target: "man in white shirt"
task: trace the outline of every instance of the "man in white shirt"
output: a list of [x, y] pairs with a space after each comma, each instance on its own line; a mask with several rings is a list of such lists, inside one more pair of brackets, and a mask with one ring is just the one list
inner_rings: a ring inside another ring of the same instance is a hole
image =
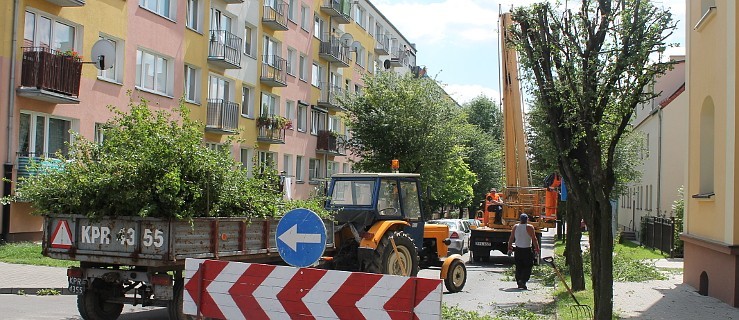
[[[534, 262], [534, 253], [540, 250], [538, 241], [535, 232], [534, 226], [528, 223], [528, 215], [522, 213], [519, 218], [519, 223], [513, 226], [508, 242], [508, 254], [514, 253], [514, 259], [516, 267], [515, 276], [519, 289], [527, 290], [526, 284], [530, 277]], [[516, 246], [514, 251], [513, 246], [514, 242]]]

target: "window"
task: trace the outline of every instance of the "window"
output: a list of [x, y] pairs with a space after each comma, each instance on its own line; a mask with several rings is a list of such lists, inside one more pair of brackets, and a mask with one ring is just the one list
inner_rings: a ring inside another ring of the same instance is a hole
[[363, 46], [359, 46], [357, 49], [356, 56], [356, 64], [364, 68], [366, 64], [366, 52], [364, 47]]
[[213, 75], [209, 75], [209, 92], [208, 99], [221, 99], [225, 102], [230, 101], [231, 93], [231, 85], [229, 81], [219, 76]]
[[334, 161], [328, 161], [326, 162], [327, 170], [327, 177], [330, 177], [337, 173], [338, 173], [339, 167], [339, 163], [338, 163]]
[[291, 21], [295, 22], [295, 6], [296, 0], [289, 0], [288, 5], [287, 18]]
[[306, 81], [306, 58], [305, 56], [301, 54], [299, 62], [299, 79], [305, 81]]
[[260, 116], [273, 116], [279, 114], [278, 109], [278, 101], [276, 97], [265, 93], [262, 93], [261, 105], [260, 110]]
[[289, 177], [294, 175], [293, 171], [292, 170], [292, 155], [288, 154], [284, 154], [283, 157], [283, 164], [282, 171], [284, 171], [286, 177]]
[[157, 14], [164, 17], [168, 18], [173, 19], [176, 12], [176, 1], [168, 0], [139, 0], [140, 7], [144, 8]]
[[343, 166], [343, 171], [341, 172], [346, 173], [350, 173], [351, 171], [350, 167], [348, 163], [345, 163], [341, 166]]
[[337, 133], [341, 132], [340, 119], [339, 117], [335, 116], [330, 116], [329, 119], [329, 130]]
[[306, 132], [307, 114], [307, 105], [301, 104], [299, 103], [298, 107], [297, 120], [297, 125], [298, 131], [302, 132]]
[[191, 66], [186, 64], [184, 67], [185, 87], [185, 91], [184, 95], [186, 101], [194, 103], [200, 103], [199, 98], [199, 91], [200, 93], [199, 85], [200, 75], [200, 70]]
[[354, 93], [358, 95], [361, 94], [361, 87], [357, 84], [355, 84], [354, 87]]
[[295, 102], [290, 100], [287, 100], [285, 106], [285, 118], [289, 120], [294, 122], [295, 118]]
[[259, 151], [258, 154], [258, 167], [260, 171], [258, 172], [262, 173], [267, 168], [271, 168], [276, 169], [277, 164], [276, 159], [276, 153], [272, 152], [264, 151]]
[[103, 123], [95, 123], [94, 143], [100, 145], [104, 140], [104, 132], [105, 124]]
[[367, 28], [368, 26], [367, 32], [372, 36], [374, 36], [374, 32], [373, 28], [375, 27], [375, 20], [373, 16], [369, 15], [368, 17], [368, 21]]
[[311, 84], [316, 87], [319, 88], [321, 87], [321, 80], [323, 77], [323, 70], [322, 66], [314, 62], [312, 66], [312, 71], [311, 69], [312, 75]]
[[[210, 31], [226, 31], [230, 32], [232, 31], [231, 27], [232, 21], [231, 17], [227, 16], [228, 15], [223, 14], [221, 10], [213, 8], [211, 8], [211, 12]], [[221, 42], [225, 43], [225, 38]]]
[[296, 61], [296, 50], [292, 48], [288, 48], [287, 53], [287, 71], [286, 69], [287, 74], [292, 75], [294, 76], [296, 67], [295, 65]]
[[714, 140], [716, 123], [716, 115], [714, 103], [711, 97], [707, 97], [704, 101], [700, 111], [699, 143], [699, 161], [700, 165], [699, 178], [699, 193], [707, 195], [715, 192], [714, 185], [715, 184], [714, 177], [716, 176], [714, 166], [716, 149]]
[[244, 54], [249, 55], [247, 56], [252, 56], [254, 55], [253, 46], [253, 31], [252, 27], [248, 26], [245, 26], [244, 37]]
[[240, 158], [242, 165], [247, 171], [247, 177], [252, 177], [253, 175], [253, 150], [245, 148], [240, 149]]
[[320, 111], [316, 110], [312, 110], [311, 113], [311, 134], [316, 135], [317, 135], [319, 130], [324, 130], [325, 126], [324, 126], [326, 114]]
[[30, 47], [39, 47], [61, 51], [75, 51], [75, 41], [77, 36], [76, 32], [77, 28], [70, 23], [59, 21], [55, 18], [41, 15], [42, 14], [26, 11], [25, 15], [24, 38], [23, 46]]
[[310, 159], [309, 162], [309, 181], [313, 182], [318, 180], [318, 179], [322, 178], [321, 171], [321, 160], [319, 159]]
[[277, 64], [278, 60], [277, 58], [282, 56], [281, 51], [281, 44], [274, 40], [275, 39], [268, 36], [264, 36], [263, 49], [263, 57], [262, 62], [269, 65], [275, 67], [280, 68], [282, 67]]
[[302, 182], [304, 181], [303, 164], [303, 156], [302, 156], [297, 155], [296, 157], [295, 174], [297, 183], [298, 182]]
[[402, 203], [402, 209], [404, 212], [405, 216], [413, 220], [417, 219], [421, 217], [421, 213], [419, 197], [418, 188], [416, 182], [406, 181], [401, 181], [401, 188], [400, 188]]
[[242, 106], [241, 115], [250, 118], [254, 118], [254, 112], [253, 97], [252, 95], [253, 89], [249, 87], [244, 86], [242, 89]]
[[309, 31], [309, 18], [310, 20], [309, 13], [309, 8], [304, 5], [301, 5], [301, 28], [306, 31]]
[[[366, 59], [365, 63], [372, 63], [374, 60], [374, 56], [370, 49], [367, 55], [367, 61]], [[362, 65], [371, 73], [373, 72], [372, 68], [368, 68], [368, 65], [364, 64], [366, 65]]]
[[55, 157], [57, 153], [61, 153], [64, 157], [68, 155], [68, 151], [67, 143], [71, 143], [71, 137], [70, 130], [72, 125], [71, 121], [53, 117], [45, 114], [29, 113], [21, 113], [20, 118], [18, 153], [24, 156], [45, 157]]
[[201, 31], [201, 0], [187, 0], [187, 16], [186, 25], [187, 27], [196, 31]]
[[109, 69], [103, 70], [99, 70], [98, 76], [103, 79], [118, 83], [122, 83], [122, 67], [124, 59], [123, 54], [123, 40], [115, 39], [105, 35], [100, 35], [99, 38], [101, 40], [106, 40], [112, 43], [113, 45], [115, 57], [108, 57], [112, 59], [115, 58], [117, 62]]
[[365, 9], [358, 5], [356, 6], [355, 7], [355, 15], [354, 19], [360, 27], [361, 27], [366, 30], [367, 29], [366, 25], [365, 16]]
[[136, 69], [136, 86], [153, 92], [168, 95], [171, 91], [171, 83], [170, 78], [173, 76], [170, 70], [171, 61], [169, 59], [151, 52], [138, 49], [136, 55], [136, 60], [137, 64]]
[[315, 13], [314, 18], [314, 28], [313, 33], [314, 37], [321, 39], [322, 39], [325, 28], [324, 22], [317, 13]]

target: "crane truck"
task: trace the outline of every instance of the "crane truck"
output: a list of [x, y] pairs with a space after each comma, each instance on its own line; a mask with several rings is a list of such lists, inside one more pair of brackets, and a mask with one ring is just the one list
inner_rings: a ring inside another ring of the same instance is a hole
[[[529, 217], [529, 223], [534, 225], [538, 242], [541, 242], [542, 230], [555, 226], [559, 177], [553, 174], [552, 182], [543, 187], [532, 186], [530, 180], [523, 123], [523, 114], [515, 48], [509, 47], [509, 31], [512, 21], [510, 13], [505, 13], [500, 16], [501, 61], [503, 96], [502, 102], [504, 126], [503, 135], [504, 143], [506, 185], [500, 194], [488, 193], [483, 203], [482, 217], [477, 217], [483, 223], [471, 231], [470, 244], [471, 260], [478, 262], [488, 260], [492, 250], [497, 250], [504, 254], [507, 254], [508, 242], [512, 226], [516, 224], [521, 213], [526, 213]], [[503, 199], [502, 210], [496, 208], [499, 198]]]

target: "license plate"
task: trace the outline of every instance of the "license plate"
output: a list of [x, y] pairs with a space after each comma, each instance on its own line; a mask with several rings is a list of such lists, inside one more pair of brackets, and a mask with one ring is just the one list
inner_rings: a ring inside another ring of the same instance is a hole
[[80, 278], [68, 278], [69, 285], [67, 290], [71, 293], [79, 295], [84, 293], [86, 288], [86, 280], [84, 280]]
[[475, 242], [475, 245], [480, 246], [492, 246], [491, 242]]

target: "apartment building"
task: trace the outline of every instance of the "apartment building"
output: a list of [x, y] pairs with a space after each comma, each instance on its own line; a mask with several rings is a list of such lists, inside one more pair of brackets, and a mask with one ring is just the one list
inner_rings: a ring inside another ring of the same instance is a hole
[[[31, 159], [51, 159], [58, 152], [67, 153], [64, 143], [73, 140], [70, 130], [92, 140], [104, 139], [101, 127], [112, 115], [107, 106], [112, 105], [125, 110], [131, 100], [147, 99], [151, 107], [171, 110], [183, 102], [190, 111], [190, 116], [204, 124], [204, 144], [218, 149], [231, 137], [238, 138], [231, 151], [234, 158], [249, 168], [251, 174], [264, 166], [273, 166], [286, 177], [286, 197], [305, 198], [324, 187], [325, 178], [334, 173], [351, 171], [351, 155], [342, 144], [350, 132], [340, 117], [345, 110], [336, 97], [344, 93], [362, 92], [362, 75], [385, 70], [400, 72], [416, 70], [416, 49], [369, 1], [329, 0], [269, 0], [255, 1], [233, 0], [97, 0], [10, 0], [0, 3], [0, 11], [6, 13], [0, 38], [0, 121], [6, 130], [1, 130], [0, 155], [5, 161], [4, 176], [13, 180], [28, 174], [27, 165]], [[41, 218], [30, 214], [30, 203], [17, 202], [3, 207], [0, 223], [2, 239], [8, 241], [36, 240], [41, 236]], [[115, 63], [110, 69], [97, 70], [90, 55], [93, 45], [101, 39], [109, 41], [114, 49]], [[12, 183], [3, 183], [4, 195], [12, 194]]]

